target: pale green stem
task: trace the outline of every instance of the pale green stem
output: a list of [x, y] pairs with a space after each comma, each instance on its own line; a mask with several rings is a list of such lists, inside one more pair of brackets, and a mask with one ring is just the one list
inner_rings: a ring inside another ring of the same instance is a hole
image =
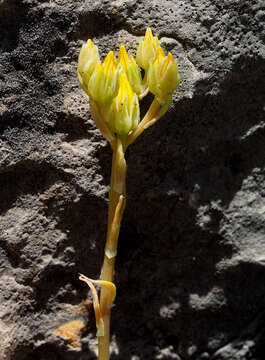
[[[118, 239], [121, 221], [125, 206], [126, 190], [126, 163], [124, 155], [124, 149], [120, 139], [117, 139], [113, 149], [113, 155], [111, 181], [109, 195], [108, 229], [103, 265], [101, 271], [101, 280], [112, 282], [113, 281], [115, 260], [116, 256]], [[110, 320], [112, 300], [110, 290], [106, 287], [102, 287], [100, 297], [100, 307], [104, 325], [104, 336], [98, 336], [99, 348], [99, 353], [98, 360], [109, 360], [110, 327]]]

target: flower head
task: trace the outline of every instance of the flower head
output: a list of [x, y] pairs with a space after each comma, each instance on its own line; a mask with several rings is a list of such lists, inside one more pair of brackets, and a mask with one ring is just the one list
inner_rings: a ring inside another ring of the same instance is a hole
[[79, 81], [85, 91], [87, 92], [88, 83], [92, 74], [96, 68], [97, 64], [100, 64], [100, 59], [97, 46], [96, 47], [90, 39], [82, 46], [79, 56], [78, 61], [78, 68], [77, 72]]
[[157, 98], [162, 105], [170, 95], [171, 96], [173, 92], [180, 83], [180, 76], [178, 72], [177, 63], [170, 52], [166, 57], [160, 45], [157, 50], [157, 55], [155, 61], [151, 62], [148, 71], [147, 77], [148, 81], [149, 89]]
[[141, 73], [139, 68], [134, 59], [129, 56], [123, 44], [120, 48], [120, 49], [118, 57], [118, 61], [121, 65], [134, 92], [138, 95], [141, 93], [142, 86], [142, 82]]
[[[150, 90], [155, 96], [154, 103], [150, 108], [148, 113], [144, 120], [140, 125], [141, 130], [135, 132], [135, 138], [147, 127], [152, 124], [166, 112], [172, 100], [172, 96], [173, 92], [180, 82], [180, 77], [178, 72], [177, 63], [173, 58], [171, 52], [166, 56], [159, 44], [158, 38], [153, 36], [151, 29], [147, 28], [145, 36], [140, 42], [137, 52], [135, 61], [133, 57], [129, 56], [124, 46], [121, 45], [117, 61], [112, 50], [110, 51], [102, 64], [99, 57], [98, 49], [90, 39], [82, 46], [78, 61], [78, 78], [83, 88], [89, 96], [92, 115], [100, 131], [114, 147], [115, 133], [122, 141], [138, 127], [140, 114], [138, 99], [142, 99]], [[145, 71], [144, 79], [142, 79], [140, 65]]]
[[153, 36], [152, 32], [150, 28], [147, 28], [146, 33], [144, 38], [140, 41], [136, 56], [136, 60], [139, 65], [140, 66], [145, 70], [147, 71], [150, 61], [152, 61], [155, 59], [157, 51], [159, 44], [158, 38]]
[[138, 96], [134, 93], [126, 76], [125, 73], [121, 73], [120, 78], [119, 86], [118, 95], [114, 98], [110, 108], [109, 115], [109, 120], [112, 131], [116, 133], [118, 137], [122, 139], [128, 135], [128, 133], [136, 128], [139, 122], [140, 112], [139, 107]]

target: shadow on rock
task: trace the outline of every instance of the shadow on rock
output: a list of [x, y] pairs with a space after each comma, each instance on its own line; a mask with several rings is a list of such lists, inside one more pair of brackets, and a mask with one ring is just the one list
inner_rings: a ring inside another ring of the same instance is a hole
[[[216, 91], [213, 85], [206, 82], [199, 82], [194, 97], [190, 100], [183, 100], [155, 127], [150, 129], [136, 143], [128, 161], [128, 204], [121, 234], [117, 268], [117, 285], [118, 289], [117, 306], [113, 311], [113, 329], [120, 353], [112, 359], [124, 359], [134, 355], [141, 359], [151, 359], [163, 349], [171, 347], [174, 357], [178, 352], [184, 359], [199, 359], [201, 354], [208, 356], [237, 336], [262, 311], [265, 289], [263, 285], [264, 267], [259, 261], [244, 260], [244, 254], [238, 254], [238, 244], [233, 241], [233, 236], [224, 232], [222, 227], [223, 221], [229, 221], [229, 216], [226, 212], [231, 203], [242, 187], [243, 182], [248, 185], [248, 178], [256, 168], [263, 168], [265, 162], [264, 139], [264, 61], [241, 58], [230, 73], [226, 73]], [[205, 207], [205, 217], [200, 217], [200, 210]], [[261, 189], [257, 186], [253, 190], [260, 194]], [[233, 259], [239, 256], [239, 262]]]

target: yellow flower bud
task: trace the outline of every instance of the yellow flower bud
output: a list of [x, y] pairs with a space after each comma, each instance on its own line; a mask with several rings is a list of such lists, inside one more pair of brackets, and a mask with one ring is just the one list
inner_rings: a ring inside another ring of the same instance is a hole
[[95, 69], [89, 81], [88, 86], [88, 93], [91, 98], [95, 101], [104, 106], [106, 106], [110, 104], [113, 98], [117, 95], [119, 83], [119, 78], [121, 70], [121, 67], [118, 63], [118, 67], [114, 57], [113, 51], [110, 51], [106, 57], [104, 61], [103, 65], [97, 64]]
[[151, 62], [148, 70], [147, 77], [149, 89], [157, 98], [158, 101], [162, 104], [170, 97], [180, 82], [180, 76], [178, 72], [177, 63], [173, 58], [172, 54], [170, 52], [166, 57], [161, 47], [159, 47], [157, 51], [157, 55], [155, 61]]
[[97, 65], [98, 64], [100, 64], [100, 59], [97, 46], [96, 47], [90, 39], [89, 39], [86, 44], [83, 44], [83, 45], [80, 52], [78, 60], [78, 68], [77, 72], [79, 81], [85, 91], [87, 92], [87, 88], [89, 80]]
[[134, 59], [130, 57], [126, 51], [125, 47], [122, 45], [119, 52], [118, 61], [121, 65], [134, 92], [138, 95], [141, 93], [142, 86], [142, 82], [141, 73], [139, 68]]
[[146, 33], [144, 39], [140, 41], [136, 56], [136, 60], [139, 66], [141, 66], [146, 72], [148, 68], [151, 60], [152, 62], [155, 58], [157, 53], [157, 49], [159, 45], [159, 42], [157, 37], [153, 37], [152, 32], [150, 28], [147, 28]]
[[109, 118], [110, 126], [113, 132], [117, 134], [119, 138], [123, 140], [128, 134], [129, 132], [133, 130], [138, 126], [140, 115], [138, 96], [134, 93], [126, 76], [125, 73], [121, 73], [120, 77], [120, 81], [118, 95], [114, 99], [111, 105], [109, 113]]

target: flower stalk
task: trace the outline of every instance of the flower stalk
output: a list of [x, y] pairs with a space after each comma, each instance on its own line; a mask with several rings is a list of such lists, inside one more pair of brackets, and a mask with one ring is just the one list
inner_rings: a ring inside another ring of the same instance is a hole
[[[107, 236], [106, 240], [103, 263], [99, 280], [93, 280], [81, 274], [79, 279], [87, 283], [91, 291], [96, 320], [98, 341], [98, 360], [109, 360], [110, 326], [111, 309], [116, 295], [116, 288], [113, 282], [115, 261], [117, 254], [117, 247], [121, 223], [126, 204], [126, 178], [127, 166], [125, 158], [126, 149], [149, 127], [156, 123], [167, 111], [172, 101], [172, 94], [180, 82], [176, 61], [170, 53], [166, 56], [159, 44], [158, 38], [153, 36], [152, 31], [148, 27], [144, 39], [140, 41], [135, 60], [129, 56], [124, 46], [122, 44], [117, 61], [112, 51], [106, 56], [105, 60], [101, 63], [97, 46], [89, 39], [82, 47], [78, 61], [78, 78], [82, 87], [89, 97], [91, 114], [97, 127], [109, 143], [113, 152], [109, 196]], [[140, 109], [139, 102], [150, 91], [154, 96], [154, 100], [144, 117], [140, 122]], [[95, 284], [101, 285], [100, 302], [95, 288]], [[140, 67], [146, 72], [142, 80]]]

